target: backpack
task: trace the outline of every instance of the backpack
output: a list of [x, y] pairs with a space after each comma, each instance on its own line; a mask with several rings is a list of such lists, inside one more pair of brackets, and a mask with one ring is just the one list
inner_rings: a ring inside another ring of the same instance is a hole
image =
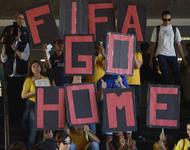
[[[153, 69], [153, 73], [155, 77], [156, 82], [159, 82], [161, 80], [161, 76], [159, 64], [156, 58], [154, 58], [153, 61], [153, 67], [154, 65]], [[160, 25], [156, 26], [156, 41], [155, 54], [158, 46], [158, 42], [160, 29]], [[175, 44], [176, 31], [176, 27], [174, 26], [172, 26], [173, 31], [174, 35], [174, 46]], [[175, 50], [176, 55], [177, 57], [176, 48]]]

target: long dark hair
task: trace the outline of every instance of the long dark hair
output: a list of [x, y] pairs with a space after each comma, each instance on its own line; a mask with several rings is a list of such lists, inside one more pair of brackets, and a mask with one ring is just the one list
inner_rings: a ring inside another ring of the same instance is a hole
[[28, 72], [26, 76], [26, 78], [29, 77], [33, 77], [34, 75], [32, 71], [32, 65], [35, 63], [39, 64], [41, 68], [41, 74], [44, 74], [42, 73], [43, 67], [40, 61], [36, 60], [35, 60], [29, 63], [29, 65]]

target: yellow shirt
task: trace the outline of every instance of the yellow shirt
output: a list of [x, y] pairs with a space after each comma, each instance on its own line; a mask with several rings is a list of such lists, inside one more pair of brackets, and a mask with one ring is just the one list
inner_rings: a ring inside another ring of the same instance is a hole
[[184, 139], [179, 140], [175, 149], [176, 150], [182, 150], [183, 147], [185, 148], [183, 150], [188, 150], [189, 147], [190, 149], [190, 141], [186, 138]]
[[[138, 68], [134, 68], [133, 76], [127, 76], [128, 82], [128, 84], [133, 85], [141, 85], [140, 76], [140, 69]], [[139, 61], [143, 62], [142, 55], [140, 52], [136, 52], [135, 55], [136, 59]]]
[[[158, 142], [156, 142], [155, 144], [154, 142], [153, 149], [154, 150], [161, 150], [161, 149]], [[168, 148], [166, 149], [168, 150]]]
[[104, 76], [105, 72], [102, 66], [102, 61], [104, 57], [101, 55], [100, 55], [95, 58], [96, 60], [96, 62], [94, 70], [94, 75], [88, 76], [87, 75], [85, 81], [88, 82], [96, 83], [98, 80]]
[[[34, 81], [32, 77], [27, 77], [29, 78], [26, 78], [24, 82], [22, 91], [21, 95], [23, 96], [25, 94], [29, 92], [34, 92], [35, 90], [35, 85]], [[28, 98], [28, 99], [32, 101], [33, 102], [37, 101], [36, 100], [36, 99], [35, 95], [32, 96]], [[43, 76], [41, 76], [41, 79], [49, 79], [47, 77]]]

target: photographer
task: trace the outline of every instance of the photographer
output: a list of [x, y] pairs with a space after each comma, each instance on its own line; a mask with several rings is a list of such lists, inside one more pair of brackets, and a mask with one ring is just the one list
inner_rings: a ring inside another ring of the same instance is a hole
[[10, 121], [15, 120], [14, 114], [17, 114], [18, 118], [16, 120], [20, 122], [19, 118], [18, 117], [23, 115], [22, 114], [23, 109], [24, 111], [24, 105], [22, 101], [21, 100], [21, 94], [23, 82], [28, 69], [28, 61], [30, 53], [29, 44], [29, 38], [27, 29], [23, 26], [24, 22], [24, 18], [23, 14], [19, 13], [17, 13], [15, 17], [15, 21], [12, 25], [6, 26], [1, 35], [0, 40], [2, 47], [1, 60], [4, 66], [5, 78], [6, 76], [7, 82], [7, 91], [8, 101], [10, 116]]

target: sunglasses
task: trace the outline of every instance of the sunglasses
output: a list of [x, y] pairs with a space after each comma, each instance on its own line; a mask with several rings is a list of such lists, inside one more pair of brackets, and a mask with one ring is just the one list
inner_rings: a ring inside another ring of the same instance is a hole
[[171, 18], [167, 19], [162, 18], [162, 20], [166, 22], [167, 21], [171, 21]]

